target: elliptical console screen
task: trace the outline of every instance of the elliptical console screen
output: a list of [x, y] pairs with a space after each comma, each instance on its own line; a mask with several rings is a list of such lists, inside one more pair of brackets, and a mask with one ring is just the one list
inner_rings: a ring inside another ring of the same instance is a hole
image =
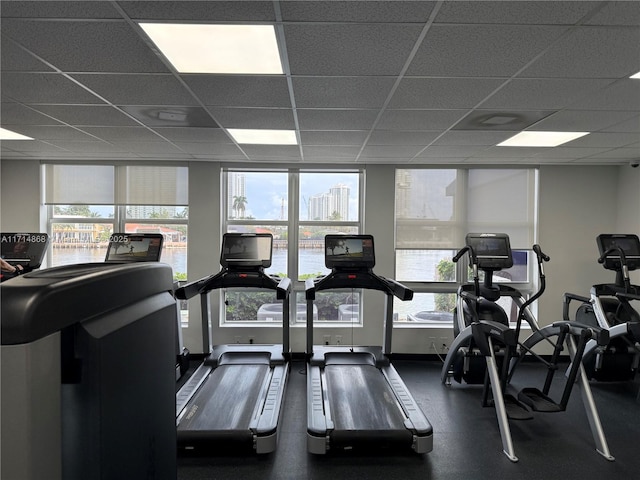
[[[640, 267], [640, 241], [637, 235], [633, 234], [602, 234], [597, 237], [597, 243], [601, 257], [607, 250], [614, 248], [621, 248], [624, 253], [628, 270], [634, 270]], [[604, 260], [603, 265], [606, 269], [617, 270], [621, 269], [621, 264], [619, 252], [614, 252], [607, 255]]]
[[39, 268], [45, 255], [49, 240], [48, 234], [43, 233], [1, 233], [0, 254], [3, 259], [14, 265], [19, 264], [33, 268], [31, 269]]
[[232, 269], [243, 268], [255, 268], [260, 267], [267, 268], [271, 266], [273, 240], [273, 236], [268, 233], [225, 233], [223, 236], [220, 262], [221, 266]]
[[325, 235], [325, 263], [326, 267], [331, 269], [338, 268], [373, 268], [375, 264], [375, 258], [373, 237], [370, 235]]
[[466, 242], [473, 250], [478, 262], [478, 268], [483, 269], [496, 269], [511, 268], [513, 264], [512, 254], [508, 235], [499, 233], [485, 233], [479, 234], [471, 233], [466, 235]]
[[160, 234], [143, 234], [115, 233], [110, 236], [105, 262], [111, 263], [150, 262], [156, 262], [160, 260], [163, 241], [163, 236]]

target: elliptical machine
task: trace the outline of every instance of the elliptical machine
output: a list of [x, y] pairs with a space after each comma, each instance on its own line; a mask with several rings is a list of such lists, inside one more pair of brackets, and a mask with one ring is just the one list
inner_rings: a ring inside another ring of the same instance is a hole
[[[458, 290], [457, 306], [454, 312], [455, 338], [445, 360], [441, 377], [443, 383], [451, 385], [451, 377], [460, 383], [483, 384], [482, 406], [495, 408], [502, 440], [503, 452], [512, 462], [517, 462], [510, 431], [509, 420], [532, 419], [534, 412], [547, 413], [565, 411], [573, 386], [579, 378], [586, 410], [597, 451], [607, 459], [612, 460], [600, 423], [598, 413], [580, 362], [587, 341], [594, 339], [597, 344], [606, 344], [609, 335], [604, 330], [567, 321], [556, 322], [540, 329], [529, 307], [545, 290], [543, 262], [549, 260], [538, 245], [533, 246], [537, 261], [540, 284], [539, 291], [527, 300], [520, 291], [508, 285], [493, 283], [494, 272], [513, 267], [513, 261], [508, 235], [488, 233], [478, 234], [469, 233], [466, 238], [466, 246], [453, 257], [455, 263], [465, 254], [469, 254], [473, 271], [473, 283], [461, 285]], [[518, 362], [528, 354], [546, 365], [547, 373], [542, 389], [527, 387], [514, 394], [510, 383]], [[572, 361], [567, 373], [561, 400], [556, 402], [549, 395], [555, 372], [560, 368], [561, 354], [567, 350]], [[498, 302], [508, 296], [519, 311], [513, 328], [508, 316]], [[546, 360], [532, 350], [539, 341], [546, 341], [554, 348], [550, 360]], [[527, 321], [533, 333], [522, 343], [519, 339], [522, 321]], [[484, 272], [484, 280], [481, 286], [479, 272]]]
[[629, 234], [601, 234], [596, 238], [600, 256], [597, 261], [606, 269], [616, 272], [615, 283], [598, 284], [591, 287], [589, 298], [571, 293], [564, 294], [564, 319], [569, 320], [570, 302], [575, 300], [583, 303], [576, 310], [575, 321], [602, 328], [608, 331], [611, 340], [605, 347], [590, 341], [586, 346], [583, 361], [588, 378], [603, 382], [630, 381], [635, 378], [640, 362], [640, 312], [633, 307], [632, 302], [640, 300], [640, 286], [631, 284], [628, 272], [640, 268], [640, 241], [637, 235]]

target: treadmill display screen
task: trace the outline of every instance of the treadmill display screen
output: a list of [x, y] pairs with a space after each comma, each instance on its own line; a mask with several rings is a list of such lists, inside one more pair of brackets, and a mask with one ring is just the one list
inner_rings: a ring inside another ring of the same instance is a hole
[[326, 267], [331, 269], [338, 268], [373, 268], [375, 264], [375, 258], [373, 237], [370, 235], [327, 235], [325, 238], [325, 263]]
[[513, 264], [512, 254], [508, 235], [497, 233], [487, 233], [477, 234], [471, 233], [466, 236], [466, 242], [473, 250], [476, 256], [478, 263], [478, 268], [483, 269], [496, 269], [511, 268]]
[[110, 236], [105, 262], [111, 263], [150, 262], [156, 262], [160, 260], [163, 241], [163, 236], [160, 234], [141, 234], [115, 233]]
[[[597, 242], [600, 255], [602, 255], [608, 250], [612, 248], [621, 248], [625, 254], [628, 270], [634, 270], [640, 267], [640, 241], [637, 235], [633, 234], [602, 234], [597, 237]], [[618, 270], [621, 268], [620, 255], [616, 250], [615, 252], [608, 254], [604, 261], [604, 267], [613, 270]]]
[[49, 240], [48, 235], [43, 233], [1, 233], [0, 251], [1, 257], [8, 262], [12, 264], [19, 264], [33, 268], [39, 268], [45, 255]]
[[223, 236], [220, 263], [223, 267], [230, 268], [250, 268], [260, 267], [267, 268], [271, 266], [273, 235], [266, 233], [225, 233]]

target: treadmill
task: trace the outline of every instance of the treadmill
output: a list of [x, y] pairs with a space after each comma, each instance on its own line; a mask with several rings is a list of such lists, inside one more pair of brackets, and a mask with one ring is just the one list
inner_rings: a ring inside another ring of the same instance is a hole
[[[164, 240], [163, 235], [158, 233], [114, 233], [110, 235], [107, 250], [105, 257], [105, 263], [126, 263], [149, 262], [160, 262]], [[190, 352], [184, 346], [182, 332], [180, 309], [178, 308], [175, 325], [175, 338], [176, 362], [175, 369], [177, 382], [186, 373], [189, 363]], [[174, 292], [178, 287], [178, 282], [174, 280]]]
[[[279, 422], [289, 370], [289, 294], [291, 290], [291, 279], [268, 275], [263, 270], [271, 265], [273, 238], [271, 234], [253, 233], [227, 233], [223, 235], [220, 262], [222, 269], [219, 273], [187, 284], [176, 291], [177, 299], [188, 299], [200, 294], [202, 315], [203, 351], [208, 354], [203, 362], [177, 393], [176, 404], [178, 447], [182, 450], [190, 450], [217, 442], [251, 445], [258, 455], [276, 450]], [[209, 292], [224, 288], [254, 288], [275, 290], [277, 299], [282, 301], [283, 315], [283, 345], [236, 344], [212, 346], [210, 323], [211, 309]]]
[[[412, 299], [413, 291], [393, 280], [376, 275], [372, 270], [375, 264], [374, 244], [372, 235], [326, 235], [325, 240], [325, 266], [331, 269], [330, 275], [307, 280], [305, 285], [307, 305], [307, 446], [309, 453], [324, 454], [331, 448], [350, 449], [360, 444], [383, 447], [405, 445], [420, 454], [431, 452], [433, 446], [433, 429], [389, 359], [393, 325], [393, 300], [395, 296], [404, 301]], [[384, 346], [313, 346], [313, 303], [317, 291], [336, 289], [362, 289], [382, 290], [386, 296], [384, 336]]]

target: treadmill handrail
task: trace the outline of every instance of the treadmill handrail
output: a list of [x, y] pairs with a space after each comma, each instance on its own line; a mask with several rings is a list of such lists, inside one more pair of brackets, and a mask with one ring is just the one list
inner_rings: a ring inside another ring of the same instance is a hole
[[240, 287], [244, 288], [249, 287], [269, 289], [276, 290], [277, 299], [281, 300], [287, 297], [291, 291], [292, 283], [288, 277], [280, 277], [268, 275], [261, 269], [252, 271], [241, 271], [224, 269], [218, 273], [189, 283], [177, 289], [175, 294], [178, 299], [187, 300], [199, 294], [206, 295], [211, 291], [216, 289]]
[[360, 288], [372, 290], [379, 290], [396, 297], [403, 301], [407, 301], [413, 298], [413, 290], [392, 279], [380, 276], [376, 274], [370, 269], [338, 269], [334, 268], [329, 275], [307, 280], [305, 284], [306, 300], [315, 300], [315, 291], [334, 289], [350, 288]]

